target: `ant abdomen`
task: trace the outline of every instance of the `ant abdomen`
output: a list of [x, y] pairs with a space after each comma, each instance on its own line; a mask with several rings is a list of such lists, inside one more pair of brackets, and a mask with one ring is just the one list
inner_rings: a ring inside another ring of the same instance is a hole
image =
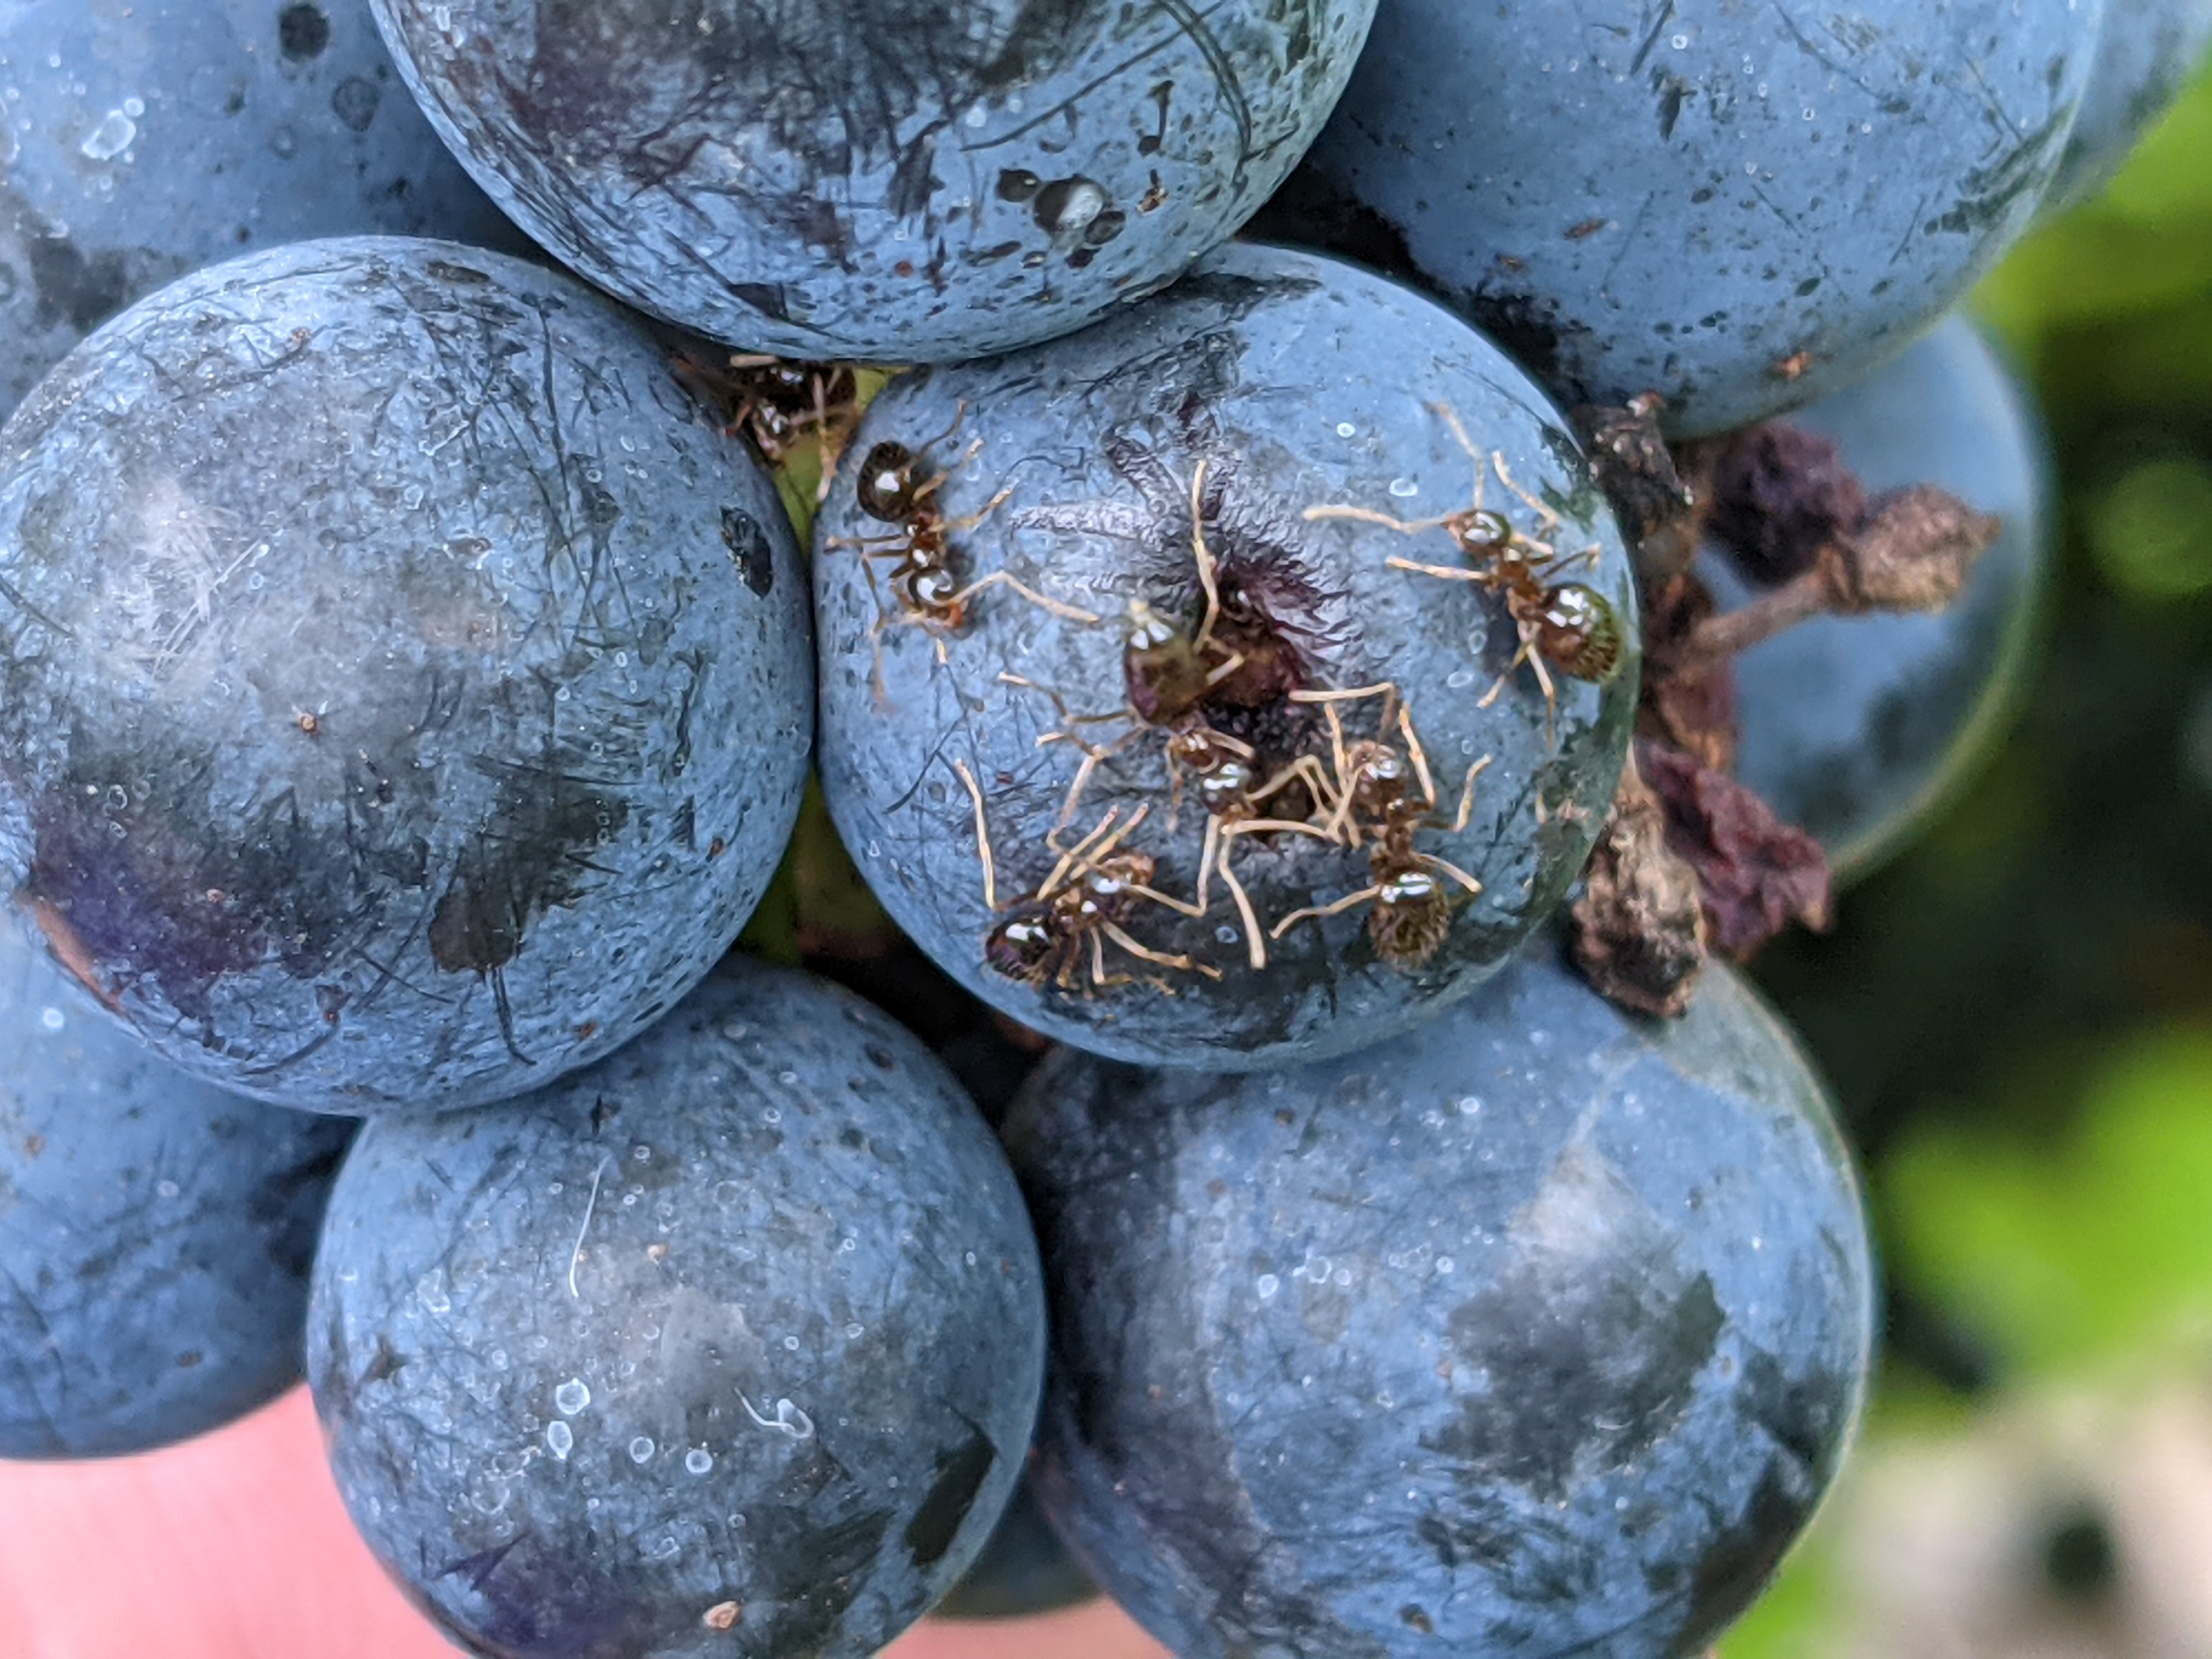
[[1451, 923], [1451, 902], [1442, 882], [1428, 871], [1417, 868], [1397, 871], [1381, 883], [1368, 917], [1369, 933], [1378, 957], [1392, 967], [1413, 970], [1426, 964], [1448, 938]]
[[882, 523], [905, 524], [915, 514], [917, 498], [917, 455], [904, 444], [887, 439], [874, 445], [863, 459], [856, 484], [856, 499], [862, 511]]
[[985, 957], [988, 966], [1000, 975], [1024, 983], [1037, 983], [1048, 977], [1060, 944], [1060, 933], [1052, 925], [1052, 912], [1048, 906], [1027, 907], [994, 927], [985, 939]]
[[1546, 659], [1572, 677], [1600, 684], [1610, 680], [1619, 671], [1625, 656], [1626, 641], [1616, 607], [1595, 590], [1583, 584], [1567, 583], [1548, 589], [1533, 619], [1535, 630], [1534, 646]]

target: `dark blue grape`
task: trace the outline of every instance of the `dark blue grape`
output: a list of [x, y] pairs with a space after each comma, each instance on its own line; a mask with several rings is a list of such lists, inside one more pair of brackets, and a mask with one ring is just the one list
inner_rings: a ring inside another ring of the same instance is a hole
[[793, 972], [734, 960], [653, 1032], [595, 1067], [516, 1103], [465, 1115], [388, 1116], [367, 1129], [337, 1183], [316, 1266], [307, 1366], [340, 1491], [371, 1548], [416, 1601], [477, 1654], [520, 1656], [872, 1655], [952, 1585], [981, 1548], [1019, 1474], [1040, 1389], [1044, 1338], [1036, 1251], [1013, 1179], [982, 1120], [915, 1039], [853, 996]]
[[1489, 329], [1569, 403], [1620, 403], [1649, 391], [1666, 396], [1670, 431], [1707, 434], [1764, 417], [1851, 382], [1935, 320], [2025, 228], [2058, 162], [2090, 72], [2102, 0], [1878, 0], [1836, 15], [1763, 7], [1624, 6], [1601, 23], [1572, 5], [1384, 0], [1350, 89], [1312, 155], [1302, 202], [1267, 221], [1267, 234], [1318, 237], [1394, 264]]
[[[969, 991], [1029, 1025], [1085, 1048], [1149, 1063], [1242, 1068], [1346, 1051], [1409, 1028], [1496, 969], [1577, 878], [1618, 777], [1635, 696], [1635, 599], [1619, 535], [1558, 412], [1488, 340], [1420, 296], [1335, 260], [1243, 246], [1211, 256], [1180, 284], [1074, 337], [985, 362], [902, 377], [871, 407], [816, 527], [823, 788], [846, 845], [895, 921]], [[1298, 697], [1365, 690], [1339, 706], [1347, 750], [1378, 737], [1395, 750], [1406, 804], [1432, 790], [1404, 871], [1431, 883], [1429, 908], [1379, 902], [1384, 837], [1336, 845], [1297, 831], [1224, 840], [1258, 925], [1246, 923], [1216, 865], [1202, 918], [1124, 891], [1101, 897], [1127, 939], [1187, 965], [1144, 960], [1100, 926], [1085, 932], [1037, 900], [1066, 849], [1108, 822], [1131, 828], [1114, 855], [1152, 860], [1143, 884], [1191, 904], [1217, 816], [1328, 821], [1340, 764], [1322, 708]], [[1474, 582], [1390, 567], [1393, 556], [1472, 574], [1491, 568], [1440, 527], [1410, 535], [1336, 510], [1421, 520], [1467, 509], [1480, 477], [1486, 507], [1555, 548], [1623, 647], [1611, 666], [1550, 665], [1547, 700], [1503, 597]], [[880, 445], [916, 456], [933, 515], [891, 523], [865, 510], [855, 492]], [[1231, 767], [1171, 758], [1170, 746], [1202, 728], [1244, 745], [1245, 789]], [[1207, 611], [1193, 540], [1193, 485], [1218, 592], [1214, 653], [1194, 651]], [[969, 781], [984, 802], [997, 907], [987, 901]], [[1304, 757], [1322, 775], [1265, 798], [1256, 790]], [[1424, 790], [1392, 705], [1407, 711], [1430, 770]], [[945, 550], [934, 564], [912, 562], [919, 532]], [[1294, 921], [1297, 911], [1350, 900], [1340, 915]], [[1101, 754], [1079, 793], [1085, 744]], [[1483, 884], [1472, 896], [1433, 860]]]
[[2104, 21], [2076, 122], [2042, 207], [2045, 216], [2055, 215], [2087, 198], [2108, 182], [2136, 143], [2186, 87], [2212, 46], [2212, 0], [2106, 0]]
[[811, 735], [811, 665], [804, 583], [787, 519], [758, 465], [687, 401], [637, 321], [566, 276], [448, 243], [359, 238], [276, 249], [182, 280], [94, 334], [40, 386], [0, 435], [0, 867], [59, 957], [164, 1054], [214, 1082], [265, 1098], [331, 1110], [470, 1103], [518, 1092], [603, 1054], [672, 1005], [729, 945], [766, 884], [795, 815]]
[[78, 0], [11, 0], [0, 28], [0, 417], [92, 327], [175, 277], [252, 248], [326, 234], [388, 233], [520, 246], [521, 239], [454, 162], [398, 81], [363, 0], [143, 0], [126, 6], [88, 7]]
[[1034, 1478], [1053, 1522], [1102, 1586], [1182, 1659], [1267, 1654], [1650, 1656], [1698, 1653], [1757, 1593], [1828, 1486], [1863, 1400], [1872, 1334], [1871, 1267], [1860, 1194], [1821, 1091], [1787, 1032], [1728, 969], [1716, 966], [1681, 1022], [1650, 1024], [1615, 1012], [1544, 948], [1404, 1040], [1340, 1060], [1260, 1078], [1147, 1073], [1064, 1053], [1031, 1079], [1005, 1131], [1043, 1250], [1054, 1346]]
[[1117, 301], [1157, 288], [1235, 230], [1279, 184], [1327, 118], [1365, 35], [1375, 0], [823, 0], [793, 5], [729, 0], [580, 7], [554, 0], [374, 0], [380, 24], [422, 105], [479, 181], [522, 225], [578, 273], [672, 322], [753, 350], [896, 362], [954, 361], [1067, 333]]
[[183, 1078], [117, 1030], [9, 924], [0, 921], [0, 1458], [76, 1458], [137, 1452], [214, 1429], [270, 1399], [300, 1376], [309, 1264], [324, 1202], [353, 1125], [275, 1110]]
[[[2002, 530], [1954, 604], [1938, 612], [1814, 617], [1751, 648], [1735, 661], [1739, 738], [1735, 773], [1788, 820], [1813, 832], [1839, 875], [1863, 873], [1928, 819], [1989, 748], [2022, 689], [2031, 637], [2051, 551], [2052, 476], [2039, 422], [2020, 388], [1967, 321], [1955, 317], [1869, 379], [1790, 416], [1791, 422], [1832, 439], [1870, 493], [1930, 482], [2002, 520]], [[1755, 590], [1723, 551], [1709, 547], [1698, 567], [1725, 610], [1735, 608]]]

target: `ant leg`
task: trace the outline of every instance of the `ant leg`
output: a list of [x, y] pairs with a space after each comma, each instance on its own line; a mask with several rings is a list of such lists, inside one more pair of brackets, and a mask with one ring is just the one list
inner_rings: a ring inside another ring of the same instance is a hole
[[1449, 827], [1449, 833], [1457, 834], [1463, 832], [1471, 818], [1474, 785], [1477, 776], [1490, 765], [1494, 757], [1485, 755], [1472, 763], [1467, 772], [1461, 793], [1456, 813]]
[[1048, 847], [1060, 854], [1060, 860], [1045, 883], [1040, 886], [1034, 896], [1042, 900], [1055, 890], [1072, 869], [1086, 859], [1098, 838], [1109, 832], [1119, 817], [1120, 806], [1109, 806], [1097, 825], [1079, 842], [1074, 848], [1063, 850], [1056, 844], [1056, 830], [1046, 837]]
[[1143, 823], [1150, 810], [1150, 803], [1140, 805], [1127, 822], [1113, 827], [1121, 810], [1118, 805], [1109, 808], [1099, 827], [1072, 852], [1064, 855], [1052, 874], [1035, 896], [1041, 900], [1049, 896], [1075, 869], [1091, 871]]
[[1326, 504], [1304, 508], [1302, 516], [1305, 520], [1346, 520], [1373, 525], [1412, 535], [1449, 526], [1450, 515], [1419, 520], [1404, 520], [1378, 511], [1346, 504]]
[[1384, 561], [1388, 567], [1444, 580], [1470, 582], [1487, 587], [1496, 586], [1496, 578], [1492, 572], [1459, 567], [1448, 567], [1420, 562], [1392, 555]]
[[1088, 624], [1097, 624], [1103, 620], [1098, 615], [1059, 601], [1028, 586], [1006, 571], [1000, 571], [973, 583], [945, 600], [941, 608], [951, 611], [963, 606], [977, 594], [994, 586], [1006, 586], [1033, 604], [1057, 617]]
[[1201, 459], [1194, 469], [1190, 493], [1194, 559], [1206, 603], [1201, 622], [1192, 642], [1194, 649], [1202, 651], [1211, 644], [1212, 629], [1219, 617], [1220, 603], [1215, 563], [1205, 538], [1201, 503], [1201, 491], [1207, 463]]
[[1349, 895], [1328, 905], [1305, 908], [1293, 912], [1280, 920], [1272, 932], [1272, 937], [1279, 940], [1290, 927], [1301, 920], [1326, 918], [1335, 915], [1360, 903], [1378, 897], [1382, 890], [1379, 885], [1374, 885]]
[[[1502, 452], [1492, 451], [1492, 464], [1498, 477], [1507, 489], [1537, 514], [1547, 535], [1561, 523], [1559, 514], [1551, 505], [1531, 494], [1514, 479], [1507, 467]], [[1544, 550], [1548, 553], [1551, 550], [1547, 546]]]
[[1432, 811], [1437, 804], [1435, 785], [1425, 750], [1417, 736], [1408, 707], [1401, 703], [1397, 711], [1397, 722], [1422, 790], [1425, 805]]
[[1458, 866], [1435, 855], [1416, 852], [1413, 855], [1417, 861], [1442, 872], [1461, 884], [1471, 894], [1479, 895], [1484, 890], [1481, 884]]
[[1013, 492], [1013, 486], [1008, 485], [995, 495], [977, 512], [956, 520], [947, 521], [944, 527], [948, 533], [963, 533], [980, 526]]
[[1470, 515], [1482, 511], [1485, 481], [1481, 454], [1467, 432], [1460, 416], [1449, 403], [1439, 400], [1430, 406], [1444, 422], [1471, 464], [1473, 477], [1473, 491], [1470, 507], [1467, 510]]
[[1227, 659], [1208, 672], [1204, 684], [1209, 690], [1232, 675], [1245, 664], [1247, 659], [1243, 653], [1233, 653]]
[[1107, 939], [1121, 949], [1141, 960], [1184, 971], [1195, 971], [1217, 981], [1222, 977], [1221, 971], [1209, 964], [1202, 963], [1186, 955], [1170, 954], [1145, 946], [1112, 921], [1102, 921], [1098, 929]]
[[987, 908], [995, 913], [1000, 909], [995, 893], [995, 865], [989, 841], [984, 801], [972, 773], [964, 760], [955, 758], [951, 764], [970, 796], [973, 807], [975, 829]]
[[1226, 838], [1216, 862], [1243, 925], [1250, 964], [1255, 970], [1263, 970], [1267, 964], [1266, 947], [1260, 923], [1248, 895], [1231, 866]]

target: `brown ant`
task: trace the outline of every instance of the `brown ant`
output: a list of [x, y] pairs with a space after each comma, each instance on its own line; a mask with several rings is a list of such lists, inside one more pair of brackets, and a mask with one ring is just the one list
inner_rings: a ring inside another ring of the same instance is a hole
[[[1262, 782], [1256, 767], [1259, 754], [1250, 744], [1210, 725], [1201, 708], [1204, 698], [1247, 665], [1248, 657], [1213, 635], [1225, 607], [1204, 532], [1200, 499], [1206, 464], [1200, 462], [1191, 482], [1193, 554], [1206, 605], [1196, 630], [1186, 635], [1139, 599], [1130, 600], [1124, 670], [1132, 700], [1127, 708], [1108, 715], [1072, 716], [1060, 695], [1021, 676], [1001, 672], [1000, 683], [1040, 692], [1052, 699], [1062, 726], [1039, 737], [1038, 744], [1069, 743], [1084, 753], [1054, 828], [1055, 835], [1073, 823], [1082, 796], [1098, 765], [1147, 730], [1164, 730], [1175, 807], [1179, 805], [1186, 775], [1190, 778], [1208, 815], [1193, 901], [1152, 896], [1185, 915], [1202, 918], [1209, 909], [1212, 877], [1218, 872], [1243, 924], [1251, 965], [1256, 969], [1266, 967], [1265, 934], [1249, 896], [1229, 860], [1236, 838], [1283, 832], [1329, 838], [1310, 823], [1264, 813], [1262, 804], [1301, 783], [1316, 801], [1327, 799], [1329, 781], [1315, 756], [1300, 756]], [[1127, 719], [1137, 724], [1110, 744], [1091, 744], [1077, 734], [1075, 726]]]
[[[1219, 979], [1219, 970], [1190, 957], [1153, 950], [1133, 938], [1123, 925], [1140, 901], [1153, 901], [1188, 915], [1188, 907], [1150, 887], [1158, 866], [1151, 855], [1120, 848], [1146, 817], [1145, 807], [1121, 823], [1119, 807], [1109, 808], [1095, 828], [1072, 848], [1060, 848], [1054, 836], [1047, 838], [1059, 861], [1030, 896], [1002, 908], [997, 896], [995, 868], [981, 792], [965, 762], [951, 763], [971, 799], [986, 905], [994, 912], [1010, 911], [986, 936], [985, 962], [995, 972], [1035, 988], [1078, 988], [1078, 970], [1087, 950], [1091, 988], [1102, 989], [1133, 982], [1133, 975], [1108, 973], [1103, 948], [1108, 942], [1141, 962]], [[1172, 990], [1164, 980], [1146, 976], [1162, 990]]]
[[732, 354], [721, 367], [706, 363], [687, 353], [679, 353], [674, 364], [678, 377], [722, 413], [726, 434], [745, 435], [769, 465], [780, 465], [810, 436], [818, 443], [822, 455], [817, 502], [825, 498], [837, 462], [860, 412], [857, 374], [851, 365], [788, 361], [764, 354]]
[[[1450, 895], [1440, 876], [1479, 896], [1482, 884], [1453, 863], [1415, 848], [1414, 836], [1424, 828], [1462, 832], [1471, 817], [1474, 781], [1492, 760], [1487, 755], [1469, 765], [1454, 816], [1448, 823], [1438, 818], [1435, 781], [1407, 708], [1393, 683], [1347, 690], [1292, 692], [1293, 700], [1319, 706], [1329, 725], [1335, 781], [1323, 828], [1329, 838], [1354, 849], [1368, 840], [1370, 885], [1325, 905], [1304, 908], [1279, 919], [1270, 933], [1277, 940], [1298, 921], [1329, 917], [1364, 902], [1371, 902], [1368, 929], [1378, 957], [1396, 969], [1417, 969], [1431, 957], [1447, 938], [1450, 922]], [[1347, 741], [1336, 705], [1378, 697], [1382, 701], [1376, 738]]]
[[[1604, 684], [1618, 672], [1625, 655], [1625, 635], [1618, 613], [1609, 600], [1587, 584], [1559, 579], [1572, 564], [1595, 561], [1595, 549], [1579, 556], [1559, 555], [1550, 542], [1518, 532], [1504, 513], [1485, 507], [1483, 461], [1451, 405], [1432, 404], [1474, 465], [1474, 491], [1469, 506], [1435, 518], [1409, 522], [1377, 511], [1346, 505], [1316, 506], [1304, 510], [1305, 520], [1344, 519], [1382, 526], [1409, 535], [1444, 528], [1469, 562], [1469, 566], [1442, 566], [1393, 556], [1386, 561], [1391, 567], [1443, 580], [1469, 582], [1502, 596], [1519, 638], [1519, 648], [1505, 672], [1480, 702], [1486, 708], [1523, 662], [1531, 666], [1546, 700], [1547, 725], [1557, 708], [1551, 669], [1587, 682]], [[1561, 523], [1558, 513], [1514, 481], [1501, 453], [1493, 452], [1490, 463], [1501, 483], [1535, 513], [1547, 536]]]
[[[893, 439], [876, 442], [861, 459], [855, 489], [857, 503], [866, 516], [896, 527], [890, 533], [830, 538], [829, 546], [855, 549], [865, 561], [885, 558], [895, 562], [887, 580], [901, 612], [896, 618], [878, 618], [877, 635], [890, 621], [918, 624], [932, 630], [940, 665], [947, 660], [944, 635], [963, 630], [972, 599], [991, 587], [1004, 586], [1053, 615], [1086, 623], [1097, 623], [1098, 616], [1046, 596], [1002, 569], [963, 586], [951, 571], [951, 536], [976, 528], [1012, 494], [1012, 485], [1001, 490], [973, 515], [948, 521], [936, 505], [939, 493], [954, 468], [930, 469], [930, 450], [956, 433], [964, 413], [964, 405], [947, 428], [916, 449]], [[977, 438], [954, 466], [971, 458], [982, 445]], [[873, 566], [864, 562], [872, 587], [876, 584]]]

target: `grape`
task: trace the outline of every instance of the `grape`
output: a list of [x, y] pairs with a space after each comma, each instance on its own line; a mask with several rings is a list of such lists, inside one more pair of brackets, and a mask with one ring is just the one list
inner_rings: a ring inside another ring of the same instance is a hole
[[76, 1458], [137, 1452], [210, 1430], [258, 1406], [297, 1379], [312, 1240], [352, 1124], [277, 1112], [178, 1076], [118, 1032], [5, 921], [0, 924], [0, 1458]]
[[2051, 216], [2087, 198], [2110, 180], [2136, 143], [2183, 91], [2212, 45], [2212, 0], [2106, 0], [2104, 21], [2075, 124], [2041, 208], [2043, 216]]
[[1717, 963], [1683, 1021], [1648, 1023], [1617, 1012], [1559, 963], [1548, 943], [1453, 1009], [1388, 1048], [1267, 1078], [1147, 1072], [1063, 1053], [1031, 1079], [1005, 1132], [1039, 1230], [1051, 1316], [1052, 1354], [1034, 1479], [1053, 1522], [1107, 1591], [1182, 1659], [1261, 1653], [1659, 1656], [1697, 1652], [1754, 1596], [1828, 1484], [1861, 1406], [1872, 1338], [1871, 1265], [1860, 1195], [1820, 1088], [1781, 1024]]
[[1340, 92], [1374, 9], [1374, 0], [1233, 0], [1200, 9], [1175, 0], [855, 0], [769, 7], [739, 0], [581, 9], [551, 0], [374, 0], [380, 22], [418, 100], [481, 184], [540, 241], [582, 276], [668, 320], [752, 350], [897, 362], [955, 360], [1051, 337], [1164, 282], [1236, 229], [1296, 163]]
[[809, 744], [810, 647], [796, 549], [766, 476], [689, 404], [635, 322], [568, 277], [448, 243], [356, 238], [270, 251], [182, 280], [94, 334], [41, 385], [0, 434], [0, 866], [61, 960], [166, 1056], [214, 1083], [284, 1103], [337, 1110], [471, 1103], [517, 1092], [603, 1054], [663, 1012], [724, 951], [764, 887], [796, 811]]
[[399, 83], [362, 0], [295, 0], [282, 4], [231, 0], [136, 0], [129, 6], [94, 8], [73, 0], [11, 0], [0, 38], [0, 417], [92, 327], [174, 277], [256, 246], [327, 234], [384, 232], [520, 246], [520, 239], [452, 159]]
[[915, 1039], [851, 995], [791, 971], [733, 962], [652, 1033], [592, 1069], [519, 1102], [472, 1114], [385, 1117], [367, 1129], [337, 1180], [318, 1258], [309, 1318], [308, 1370], [341, 1493], [371, 1547], [415, 1601], [476, 1653], [500, 1655], [872, 1654], [951, 1585], [981, 1547], [1018, 1474], [1038, 1399], [1044, 1338], [1035, 1247], [1006, 1162], [975, 1110]]
[[[1923, 823], [1986, 750], [2021, 690], [2029, 641], [2050, 554], [2051, 473], [2039, 422], [2021, 391], [1967, 321], [1954, 317], [1886, 368], [1791, 417], [1793, 422], [1833, 440], [1869, 492], [1930, 482], [2002, 518], [2003, 529], [1954, 603], [1939, 611], [1814, 617], [1749, 649], [1735, 661], [1739, 735], [1735, 771], [1787, 821], [1804, 826], [1821, 842], [1838, 874], [1863, 873]], [[1735, 609], [1753, 589], [1723, 552], [1708, 548], [1699, 568], [1724, 609]]]
[[[1486, 339], [1420, 297], [1334, 260], [1242, 246], [1212, 256], [1179, 285], [1077, 336], [995, 361], [902, 377], [869, 409], [815, 530], [823, 789], [846, 845], [895, 921], [967, 989], [1033, 1028], [1096, 1051], [1166, 1065], [1247, 1067], [1350, 1050], [1409, 1028], [1496, 969], [1579, 872], [1620, 773], [1634, 699], [1635, 600], [1620, 541], [1559, 416]], [[1487, 507], [1560, 552], [1559, 581], [1606, 624], [1617, 653], [1603, 662], [1516, 664], [1524, 635], [1500, 596], [1450, 574], [1488, 571], [1441, 527], [1409, 536], [1347, 514], [1425, 519], [1467, 508], [1480, 481]], [[1380, 744], [1419, 822], [1406, 870], [1431, 883], [1433, 905], [1377, 905], [1385, 838], [1323, 839], [1364, 744]], [[1036, 902], [1093, 879], [1061, 858], [1102, 829], [1123, 855], [1156, 861], [1145, 885], [1189, 906], [1211, 871], [1203, 917], [1117, 889], [1108, 928]], [[1191, 511], [1194, 488], [1218, 599], [1212, 651]], [[945, 476], [904, 508], [885, 499], [883, 455], [902, 455], [912, 490]], [[1227, 757], [1211, 768], [1170, 757], [1170, 742], [1195, 738]], [[908, 556], [935, 526], [951, 550], [926, 568]], [[1263, 836], [1232, 833], [1240, 818], [1309, 825]], [[1434, 563], [1445, 575], [1390, 568], [1392, 556]], [[986, 893], [979, 811], [994, 873]]]
[[1489, 329], [1569, 403], [1620, 404], [1647, 391], [1664, 394], [1672, 432], [1708, 434], [1762, 418], [1852, 382], [1935, 320], [2024, 228], [2057, 164], [2094, 58], [2100, 0], [1879, 0], [1833, 16], [1760, 7], [1629, 9], [1602, 27], [1573, 6], [1386, 0], [1343, 102], [1313, 151], [1301, 197], [1267, 219], [1267, 233], [1377, 253]]

